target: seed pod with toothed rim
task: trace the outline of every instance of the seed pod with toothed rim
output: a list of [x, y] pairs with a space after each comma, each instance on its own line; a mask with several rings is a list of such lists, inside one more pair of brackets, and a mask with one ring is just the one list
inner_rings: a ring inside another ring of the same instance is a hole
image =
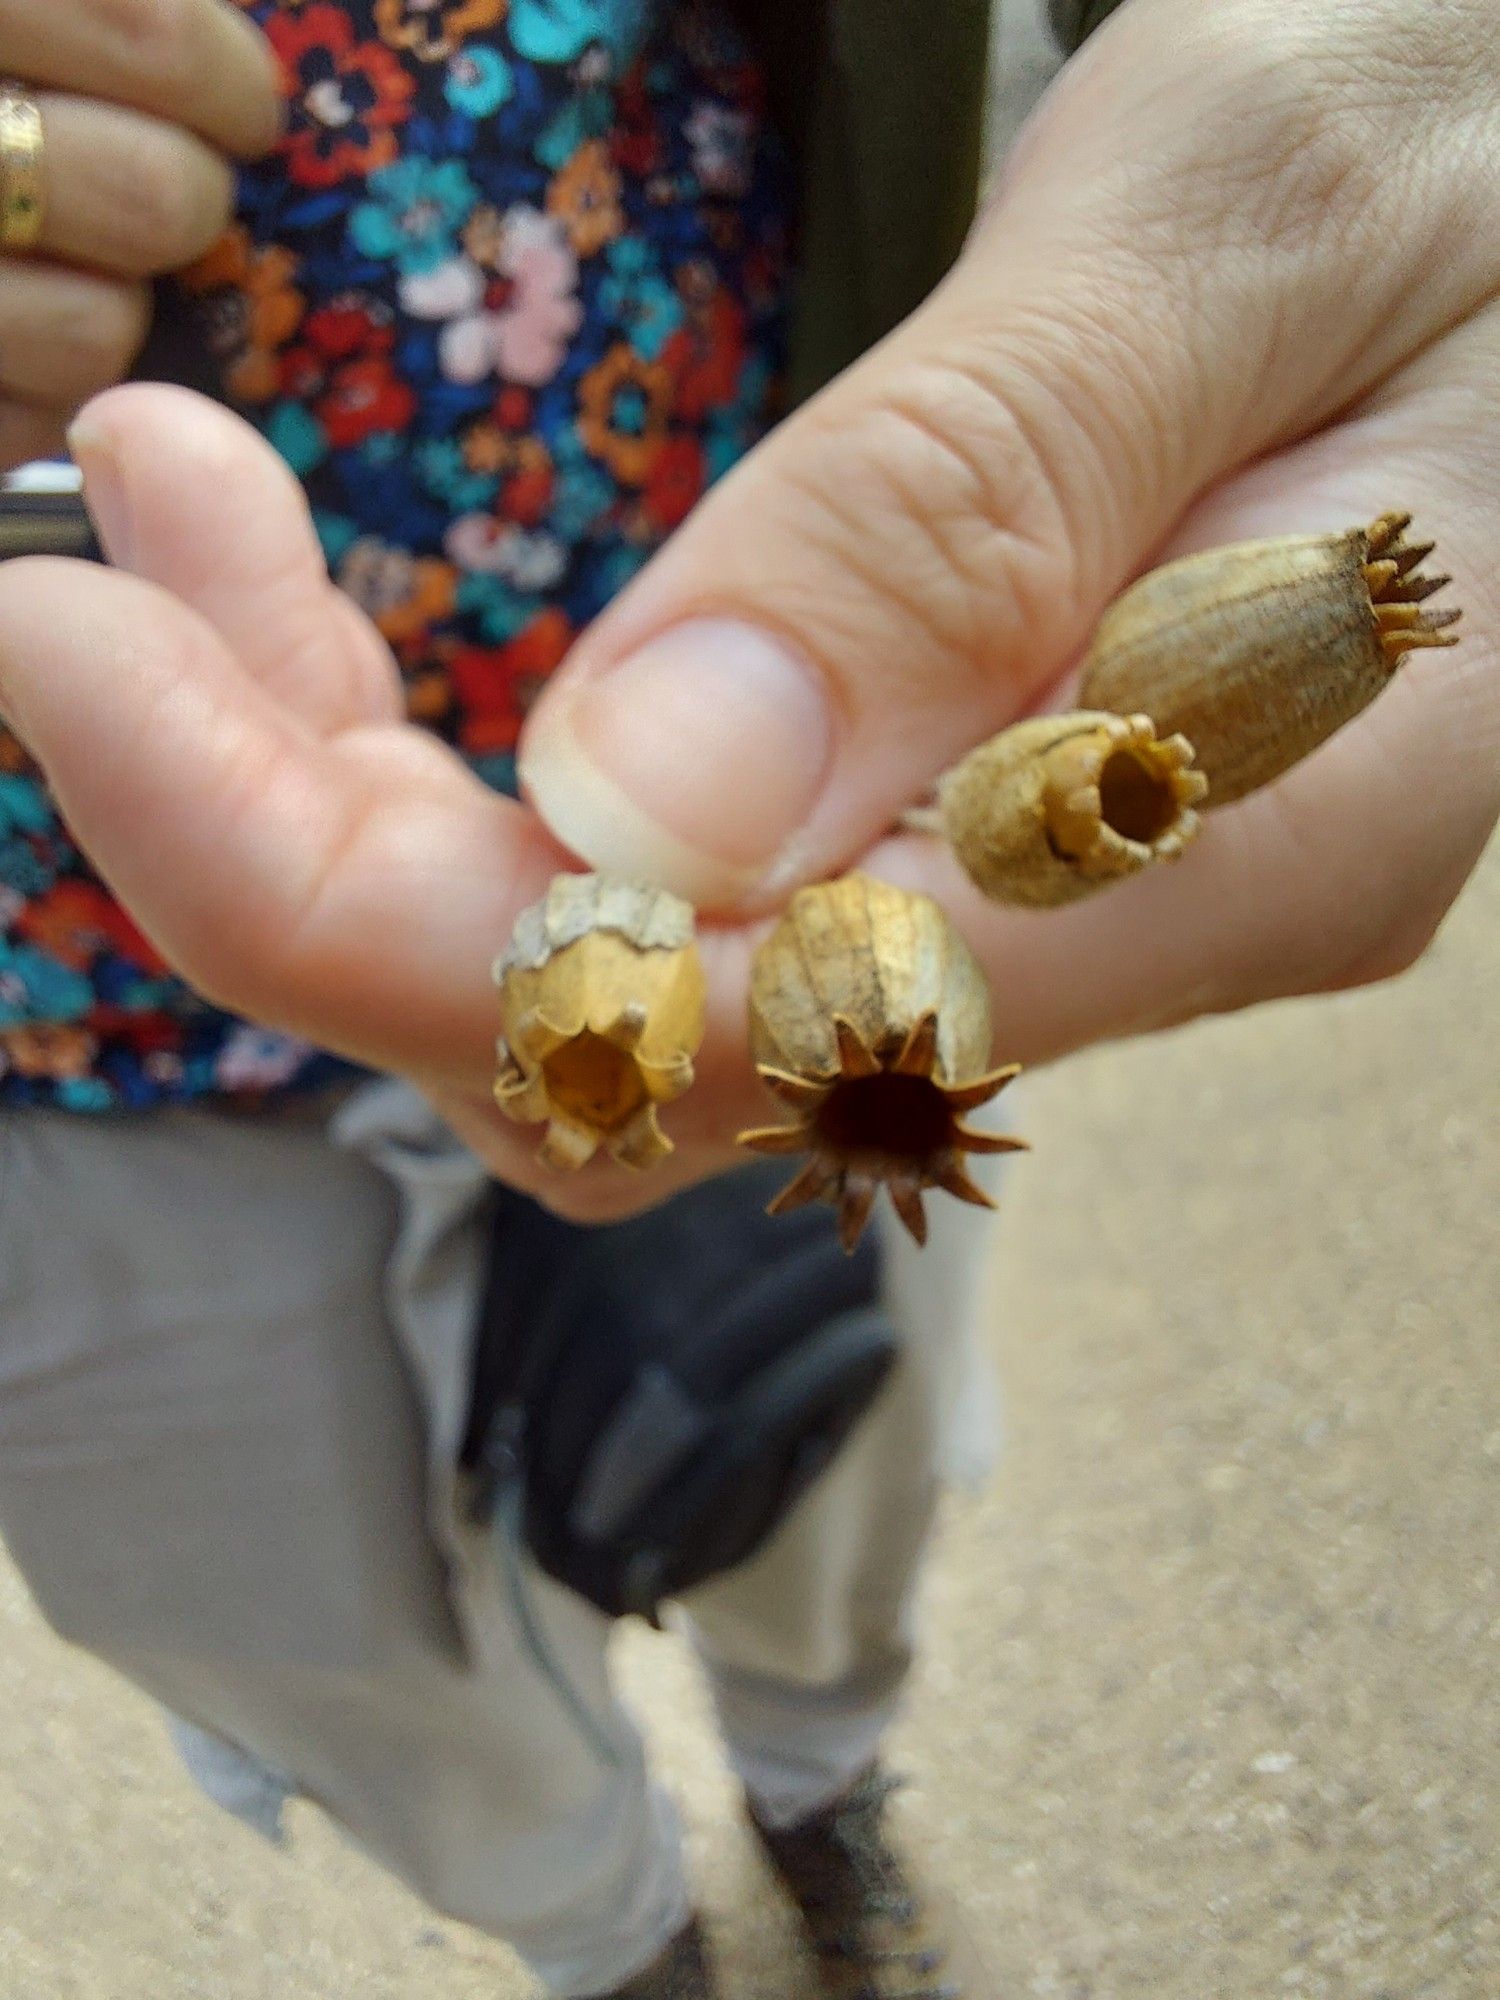
[[575, 1170], [602, 1146], [625, 1165], [649, 1168], [673, 1150], [657, 1121], [658, 1107], [682, 1095], [693, 1082], [693, 1061], [705, 1033], [706, 983], [696, 947], [694, 913], [688, 904], [662, 890], [594, 875], [560, 875], [544, 899], [524, 912], [495, 970], [503, 1015], [495, 1098], [509, 1118], [548, 1127], [538, 1157], [550, 1167]]
[[1079, 899], [1105, 885], [1181, 854], [1198, 829], [1195, 807], [1207, 789], [1185, 736], [1158, 738], [1149, 717], [1086, 712], [1038, 717], [1014, 725], [971, 753], [938, 783], [938, 821], [966, 872], [984, 893], [997, 901], [1031, 907], [1054, 907]]
[[919, 1244], [927, 1237], [922, 1191], [935, 1186], [978, 1206], [994, 1205], [964, 1169], [964, 1154], [1024, 1150], [1024, 1142], [971, 1129], [962, 1122], [1016, 1074], [1016, 1066], [987, 1072], [992, 1036], [988, 989], [973, 955], [941, 909], [929, 898], [856, 874], [800, 891], [753, 960], [749, 1036], [760, 1076], [794, 1122], [741, 1134], [739, 1143], [759, 1152], [810, 1156], [772, 1208], [774, 1213], [824, 1198], [838, 1209], [842, 1241], [851, 1251], [862, 1233], [880, 1185], [888, 1187], [898, 1215]]
[[1207, 807], [1230, 803], [1277, 778], [1359, 713], [1387, 686], [1403, 655], [1410, 649], [1456, 643], [1448, 628], [1460, 612], [1423, 608], [1449, 578], [1423, 575], [1419, 567], [1435, 546], [1406, 541], [1410, 515], [1393, 513], [1347, 533], [1275, 539], [1216, 549], [1169, 564], [1144, 576], [1107, 609], [1083, 661], [1080, 705], [1123, 713], [1146, 712], [1162, 732], [1186, 734], [1208, 784]]

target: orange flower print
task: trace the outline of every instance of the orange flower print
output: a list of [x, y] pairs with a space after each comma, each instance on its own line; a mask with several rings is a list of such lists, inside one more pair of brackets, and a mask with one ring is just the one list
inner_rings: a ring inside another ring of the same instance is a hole
[[501, 212], [491, 204], [482, 203], [473, 210], [462, 230], [462, 242], [470, 257], [483, 268], [490, 271], [498, 270], [505, 241], [505, 223]]
[[0, 775], [30, 775], [35, 769], [34, 764], [18, 739], [0, 725]]
[[287, 133], [283, 143], [289, 179], [299, 186], [323, 189], [366, 176], [397, 158], [396, 129], [409, 117], [416, 84], [396, 56], [376, 42], [361, 43], [346, 11], [321, 2], [293, 15], [272, 15], [264, 31], [281, 65], [283, 90], [289, 105]]
[[117, 953], [141, 971], [157, 977], [166, 971], [165, 963], [128, 916], [98, 884], [66, 877], [26, 906], [17, 926], [18, 934], [63, 966], [85, 972], [102, 953]]
[[375, 0], [374, 21], [379, 36], [389, 46], [412, 53], [422, 62], [446, 61], [456, 53], [468, 37], [501, 21], [507, 9], [509, 0]]
[[55, 1081], [79, 1079], [88, 1075], [98, 1046], [95, 1037], [84, 1029], [72, 1025], [40, 1022], [0, 1031], [0, 1074], [8, 1067], [22, 1077], [43, 1078]]
[[580, 381], [578, 434], [589, 453], [604, 463], [620, 482], [637, 487], [645, 483], [666, 436], [668, 415], [673, 397], [673, 379], [668, 367], [645, 360], [624, 343], [614, 346]]
[[595, 255], [618, 236], [626, 223], [621, 197], [621, 179], [605, 142], [596, 138], [584, 143], [553, 179], [546, 198], [547, 212], [564, 225], [576, 252], [582, 259]]
[[355, 542], [345, 554], [337, 575], [340, 585], [366, 612], [386, 639], [394, 644], [423, 636], [436, 622], [451, 615], [454, 605], [457, 575], [451, 564], [436, 558], [415, 556], [369, 535]]
[[471, 471], [484, 475], [494, 475], [510, 470], [514, 462], [516, 440], [495, 423], [482, 422], [472, 427], [465, 435], [462, 446], [465, 463]]
[[182, 277], [187, 288], [201, 296], [209, 346], [225, 365], [224, 383], [231, 396], [249, 403], [267, 402], [278, 393], [279, 375], [275, 357], [298, 330], [305, 308], [305, 297], [292, 285], [299, 265], [295, 254], [280, 246], [253, 247], [245, 227], [236, 225]]

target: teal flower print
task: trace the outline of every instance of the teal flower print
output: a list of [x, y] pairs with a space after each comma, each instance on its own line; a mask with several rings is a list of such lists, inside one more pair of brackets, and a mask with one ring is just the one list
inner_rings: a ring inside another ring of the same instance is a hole
[[349, 234], [356, 247], [368, 256], [393, 262], [404, 276], [419, 276], [437, 268], [455, 254], [457, 230], [480, 201], [479, 191], [460, 160], [437, 162], [413, 155], [371, 173], [367, 186], [373, 199], [356, 206], [349, 219]]
[[300, 403], [282, 402], [270, 413], [265, 426], [268, 440], [299, 476], [306, 477], [327, 457], [328, 443], [324, 429], [315, 416]]
[[538, 161], [554, 173], [559, 172], [588, 141], [608, 137], [613, 121], [613, 101], [609, 91], [595, 88], [578, 91], [566, 100], [537, 139], [534, 149]]
[[111, 1109], [115, 1101], [109, 1085], [100, 1078], [62, 1078], [55, 1083], [57, 1100], [62, 1107], [70, 1111], [97, 1112]]
[[494, 753], [471, 758], [471, 767], [477, 777], [492, 790], [514, 796], [518, 789], [515, 753]]
[[650, 548], [623, 544], [609, 552], [603, 566], [603, 573], [607, 600], [620, 593], [625, 587], [644, 567], [652, 552]]
[[710, 484], [725, 476], [754, 443], [754, 437], [746, 434], [746, 427], [720, 414], [711, 420], [704, 443], [707, 478]]
[[543, 608], [542, 599], [519, 592], [501, 577], [491, 574], [469, 574], [458, 585], [456, 601], [459, 610], [474, 617], [484, 638], [493, 644], [501, 644], [515, 637]]
[[581, 541], [597, 528], [614, 505], [618, 490], [603, 469], [587, 456], [570, 431], [559, 448], [553, 497], [548, 512], [548, 521], [554, 532], [569, 542]]
[[681, 301], [661, 270], [650, 244], [637, 237], [621, 237], [610, 246], [606, 256], [611, 271], [598, 291], [601, 308], [618, 326], [633, 348], [648, 361], [655, 361], [670, 338], [684, 322], [685, 314]]
[[47, 831], [52, 819], [52, 811], [42, 787], [31, 779], [10, 775], [0, 775], [0, 834], [37, 834]]
[[517, 52], [528, 60], [549, 64], [572, 63], [594, 44], [605, 47], [613, 57], [616, 75], [628, 67], [640, 50], [649, 16], [651, 0], [513, 0], [509, 21], [510, 38]]
[[25, 946], [11, 947], [0, 942], [0, 1028], [17, 1026], [30, 1021], [66, 1022], [80, 1019], [93, 1006], [94, 996], [90, 982], [79, 973], [36, 950]]
[[[22, 899], [43, 895], [59, 877], [59, 867], [44, 862], [31, 841], [18, 838], [0, 839], [0, 897], [6, 890], [16, 892]], [[0, 907], [0, 922], [4, 917], [4, 910]]]
[[454, 109], [469, 117], [482, 118], [493, 116], [514, 94], [514, 82], [510, 65], [498, 50], [483, 45], [461, 51], [450, 60], [445, 86], [445, 96]]
[[347, 517], [315, 507], [312, 511], [314, 526], [325, 558], [330, 568], [335, 568], [359, 536], [359, 530], [355, 522]]
[[473, 471], [467, 463], [462, 446], [453, 438], [426, 441], [415, 454], [417, 468], [423, 484], [436, 498], [446, 501], [456, 514], [464, 514], [486, 507], [499, 488], [499, 475]]

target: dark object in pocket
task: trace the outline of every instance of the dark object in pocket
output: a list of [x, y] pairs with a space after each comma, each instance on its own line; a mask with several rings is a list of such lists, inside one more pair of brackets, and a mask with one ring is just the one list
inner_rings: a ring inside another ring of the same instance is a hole
[[64, 556], [103, 561], [81, 494], [13, 489], [0, 491], [0, 560], [35, 555]]
[[663, 1602], [742, 1563], [761, 1547], [834, 1457], [891, 1372], [897, 1340], [879, 1301], [879, 1261], [873, 1242], [846, 1258], [831, 1213], [813, 1209], [774, 1221], [763, 1210], [779, 1179], [775, 1164], [726, 1174], [623, 1224], [590, 1229], [562, 1221], [504, 1189], [497, 1194], [489, 1277], [475, 1360], [473, 1403], [464, 1454], [478, 1510], [511, 1515], [538, 1566], [614, 1617], [635, 1613], [656, 1623]]

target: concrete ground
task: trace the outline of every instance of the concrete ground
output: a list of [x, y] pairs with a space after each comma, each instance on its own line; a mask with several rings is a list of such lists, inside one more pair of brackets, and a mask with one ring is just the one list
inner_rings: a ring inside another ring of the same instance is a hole
[[[997, 1331], [1008, 1402], [1008, 1449], [992, 1492], [953, 1505], [935, 1583], [930, 1651], [900, 1755], [918, 1780], [905, 1808], [911, 1832], [962, 1894], [1002, 1995], [1087, 1999], [1496, 2000], [1500, 1993], [1500, 1127], [1493, 998], [1500, 985], [1500, 849], [1495, 850], [1422, 967], [1390, 988], [1328, 1002], [1283, 1006], [1075, 1060], [1031, 1082], [1028, 1120], [1037, 1152], [1014, 1176], [1000, 1243]], [[42, 1628], [16, 1578], [0, 1572], [0, 2000], [519, 2000], [526, 1987], [500, 1947], [431, 1916], [298, 1808], [292, 1855], [277, 1854], [200, 1801], [179, 1773], [151, 1708]], [[793, 1991], [790, 1930], [737, 1827], [692, 1679], [672, 1640], [641, 1634], [623, 1646], [627, 1675], [693, 1817], [699, 1873], [732, 1993], [761, 2000]]]

